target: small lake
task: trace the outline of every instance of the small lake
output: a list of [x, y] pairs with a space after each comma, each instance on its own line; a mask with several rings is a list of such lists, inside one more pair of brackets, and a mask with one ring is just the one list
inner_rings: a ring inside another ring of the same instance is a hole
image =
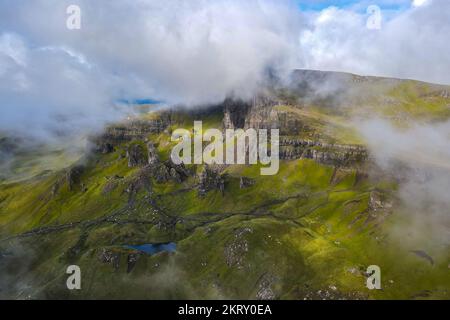
[[175, 241], [170, 243], [160, 244], [147, 244], [131, 246], [127, 246], [125, 247], [129, 248], [143, 252], [147, 254], [152, 255], [162, 252], [167, 252], [171, 253], [176, 251], [176, 245]]

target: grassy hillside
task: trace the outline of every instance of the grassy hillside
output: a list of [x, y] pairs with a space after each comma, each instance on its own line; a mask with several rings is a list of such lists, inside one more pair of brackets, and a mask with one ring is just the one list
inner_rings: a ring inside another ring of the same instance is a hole
[[[0, 298], [149, 298], [320, 299], [396, 299], [449, 298], [448, 257], [426, 240], [419, 249], [392, 239], [388, 231], [406, 222], [398, 214], [402, 209], [397, 200], [397, 182], [386, 176], [367, 175], [369, 162], [353, 165], [333, 165], [306, 158], [282, 160], [279, 173], [274, 176], [261, 176], [259, 166], [237, 165], [213, 169], [212, 177], [223, 182], [223, 191], [215, 184], [203, 195], [199, 193], [200, 173], [205, 169], [203, 165], [191, 165], [182, 170], [187, 173], [181, 179], [166, 167], [171, 148], [170, 131], [180, 127], [191, 129], [194, 120], [204, 120], [204, 127], [223, 127], [222, 108], [204, 112], [177, 111], [171, 113], [166, 129], [140, 133], [129, 139], [116, 139], [113, 148], [107, 152], [90, 152], [67, 168], [41, 172], [26, 180], [8, 180], [0, 184], [0, 272]], [[297, 119], [302, 129], [286, 136], [290, 139], [306, 139], [341, 145], [360, 146], [364, 143], [348, 120], [361, 110], [350, 104], [344, 109], [330, 109], [328, 105], [300, 97], [295, 104], [286, 100], [273, 106], [278, 115], [287, 114], [288, 123]], [[443, 96], [435, 96], [436, 88], [406, 80], [384, 90], [387, 104], [376, 100], [363, 106], [387, 117], [396, 116], [396, 121], [417, 118], [435, 121], [449, 116], [449, 100]], [[144, 150], [143, 159], [148, 162], [147, 145], [150, 141], [156, 148], [160, 163], [152, 167], [145, 165], [130, 166], [130, 147]], [[66, 267], [71, 264], [80, 265], [82, 272], [82, 291], [69, 291], [66, 287]], [[367, 290], [365, 269], [370, 265], [379, 265], [382, 271], [382, 290]], [[128, 246], [176, 242], [176, 252], [162, 252], [151, 255]], [[138, 117], [150, 125], [168, 116], [163, 112]], [[420, 249], [432, 257], [432, 263], [418, 253]], [[337, 150], [314, 146], [319, 151], [333, 153]], [[135, 124], [125, 124], [133, 134], [138, 131]], [[252, 183], [242, 187], [243, 177]]]

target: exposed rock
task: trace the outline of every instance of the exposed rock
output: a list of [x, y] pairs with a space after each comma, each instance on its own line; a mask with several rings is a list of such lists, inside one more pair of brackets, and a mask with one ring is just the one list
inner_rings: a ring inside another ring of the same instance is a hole
[[111, 264], [115, 270], [118, 270], [120, 266], [120, 262], [121, 254], [117, 252], [112, 252], [114, 251], [104, 248], [103, 247], [98, 255], [99, 262]]
[[[283, 101], [279, 101], [271, 96], [259, 95], [249, 102], [237, 101], [228, 99], [224, 102], [223, 107], [224, 112], [223, 125], [225, 129], [236, 129], [240, 128], [245, 129], [252, 128], [257, 130], [264, 129], [280, 129], [280, 159], [284, 160], [307, 159], [311, 159], [322, 164], [343, 167], [357, 166], [364, 163], [368, 158], [368, 152], [364, 147], [357, 145], [349, 145], [329, 144], [322, 142], [316, 132], [300, 119], [297, 114], [276, 108], [277, 105], [287, 104]], [[306, 140], [295, 137], [301, 134], [310, 136], [312, 140]]]
[[256, 295], [256, 299], [259, 300], [273, 300], [277, 297], [271, 287], [274, 280], [274, 277], [270, 275], [266, 274], [261, 279], [258, 286], [258, 290]]
[[94, 151], [100, 153], [106, 153], [113, 152], [115, 147], [122, 143], [137, 140], [143, 140], [148, 134], [164, 132], [167, 129], [171, 122], [171, 112], [164, 112], [156, 118], [151, 120], [140, 120], [134, 119], [123, 123], [110, 126], [106, 128], [103, 134], [90, 138], [90, 140], [94, 146]]
[[[280, 104], [280, 102], [269, 96], [260, 95], [255, 97], [252, 102], [252, 106], [249, 111], [245, 119], [245, 129], [252, 128], [257, 130], [262, 129], [282, 129], [286, 127], [285, 124], [280, 122], [279, 112], [274, 109], [276, 105]], [[283, 134], [283, 131], [280, 132]]]
[[68, 169], [66, 173], [66, 182], [67, 180], [69, 190], [72, 191], [74, 190], [75, 186], [79, 185], [81, 181], [81, 177], [84, 171], [84, 167], [81, 165], [77, 165]]
[[364, 147], [357, 145], [351, 145], [329, 144], [318, 141], [300, 139], [285, 137], [280, 137], [280, 158], [284, 160], [305, 159], [312, 159], [319, 163], [333, 166], [342, 167], [356, 166], [364, 163], [368, 158], [368, 152]]
[[234, 100], [229, 98], [224, 101], [223, 106], [224, 113], [223, 126], [226, 129], [240, 129], [244, 128], [247, 114], [250, 108], [251, 108], [251, 104], [247, 102], [240, 100]]
[[240, 189], [244, 189], [250, 187], [255, 184], [255, 180], [250, 178], [245, 177], [241, 177], [240, 180]]
[[118, 185], [116, 181], [112, 180], [111, 180], [107, 182], [102, 191], [103, 194], [108, 194], [115, 190], [117, 186]]
[[390, 210], [393, 206], [392, 202], [390, 201], [386, 195], [380, 192], [376, 191], [372, 191], [370, 194], [369, 201], [369, 209], [371, 213], [376, 215], [377, 212], [385, 212]]
[[116, 189], [119, 184], [120, 181], [124, 179], [124, 177], [116, 175], [112, 176], [114, 177], [108, 177], [110, 176], [105, 177], [108, 182], [106, 184], [103, 189], [103, 194], [107, 194], [111, 192]]
[[158, 183], [164, 183], [169, 181], [171, 177], [170, 174], [170, 168], [169, 168], [164, 164], [163, 163], [152, 167], [152, 174], [155, 179]]
[[146, 165], [147, 161], [143, 148], [140, 144], [132, 143], [134, 144], [129, 145], [127, 150], [127, 154], [126, 155], [128, 159], [128, 166], [131, 167], [141, 166]]
[[210, 191], [215, 190], [219, 190], [223, 194], [225, 190], [225, 178], [218, 170], [211, 166], [205, 165], [203, 169], [199, 175], [199, 181], [198, 192], [200, 196], [204, 196]]
[[235, 267], [238, 269], [242, 269], [244, 266], [244, 261], [246, 253], [249, 251], [249, 244], [246, 238], [245, 240], [245, 235], [254, 231], [250, 228], [246, 227], [247, 228], [242, 228], [235, 231], [234, 237], [232, 241], [225, 247], [224, 252], [226, 263], [230, 267]]
[[130, 273], [134, 268], [137, 262], [141, 255], [142, 254], [136, 253], [132, 253], [134, 254], [129, 254], [127, 258], [127, 273]]
[[152, 142], [148, 142], [147, 144], [148, 154], [148, 164], [153, 165], [159, 163], [159, 157], [156, 149], [153, 143]]
[[128, 193], [129, 197], [128, 200], [129, 204], [133, 204], [135, 199], [136, 194], [141, 190], [144, 189], [150, 194], [152, 192], [151, 175], [152, 171], [147, 167], [145, 167], [140, 170], [136, 175], [135, 174], [124, 191], [124, 192]]
[[111, 143], [105, 142], [100, 142], [99, 146], [98, 144], [96, 150], [95, 150], [97, 153], [106, 154], [114, 152], [114, 147]]
[[191, 175], [191, 171], [187, 170], [184, 164], [176, 165], [170, 160], [163, 163], [158, 163], [152, 166], [149, 166], [149, 170], [151, 171], [152, 175], [158, 183], [164, 183], [169, 181], [173, 181], [179, 183], [183, 182], [185, 179]]
[[373, 190], [370, 194], [369, 201], [369, 209], [373, 211], [376, 211], [384, 209], [384, 203], [383, 198], [381, 193], [374, 191]]

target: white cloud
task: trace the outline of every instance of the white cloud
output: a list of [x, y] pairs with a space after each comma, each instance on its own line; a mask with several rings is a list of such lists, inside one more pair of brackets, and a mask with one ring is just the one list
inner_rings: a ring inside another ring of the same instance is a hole
[[[360, 130], [367, 142], [376, 162], [388, 173], [390, 178], [395, 177], [400, 181], [398, 195], [407, 218], [408, 225], [395, 230], [404, 242], [415, 233], [422, 235], [421, 239], [423, 242], [423, 235], [436, 244], [441, 244], [443, 248], [447, 248], [450, 242], [450, 200], [448, 193], [450, 186], [450, 122], [430, 125], [419, 124], [413, 125], [406, 129], [396, 128], [387, 121], [379, 119], [373, 119], [366, 122], [357, 122]], [[439, 250], [438, 246], [434, 246]]]
[[[370, 30], [365, 27], [368, 16], [343, 9], [332, 8], [327, 9], [317, 16], [312, 16], [308, 27], [303, 33], [301, 37], [305, 68], [346, 71], [348, 72], [404, 78], [413, 78], [426, 81], [450, 84], [450, 74], [444, 71], [450, 69], [450, 44], [446, 36], [450, 31], [450, 21], [447, 16], [450, 11], [450, 1], [430, 2], [426, 5], [401, 12], [389, 19], [384, 19], [380, 30]], [[326, 14], [326, 24], [322, 17]]]
[[427, 4], [431, 1], [427, 0], [413, 0], [413, 6], [415, 7], [419, 7], [423, 5]]
[[[381, 30], [367, 30], [366, 25], [367, 14], [355, 9], [357, 5], [344, 9], [330, 8], [318, 13], [300, 13], [296, 1], [254, 0], [245, 1], [231, 0], [193, 0], [188, 2], [179, 0], [96, 1], [82, 0], [3, 0], [0, 5], [0, 78], [11, 86], [0, 85], [0, 93], [3, 101], [1, 127], [27, 123], [45, 121], [53, 125], [52, 117], [56, 112], [72, 120], [74, 113], [86, 116], [87, 122], [100, 122], [110, 114], [112, 101], [121, 98], [153, 98], [175, 103], [192, 104], [218, 102], [231, 93], [248, 97], [258, 89], [269, 71], [277, 71], [282, 74], [294, 68], [307, 68], [344, 71], [367, 74], [414, 78], [435, 82], [450, 82], [450, 59], [447, 35], [450, 31], [450, 23], [446, 13], [450, 11], [450, 2], [431, 1], [426, 5], [399, 12], [384, 21]], [[82, 30], [75, 31], [66, 29], [66, 7], [71, 4], [78, 4], [82, 11]], [[37, 113], [36, 117], [29, 117], [30, 109]], [[383, 4], [390, 5], [394, 0], [383, 0]]]

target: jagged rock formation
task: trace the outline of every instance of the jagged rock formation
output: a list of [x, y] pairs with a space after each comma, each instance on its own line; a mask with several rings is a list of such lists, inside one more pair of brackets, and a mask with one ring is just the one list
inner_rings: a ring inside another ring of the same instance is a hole
[[239, 129], [244, 128], [247, 114], [250, 109], [253, 106], [249, 103], [241, 100], [234, 100], [229, 98], [224, 101], [223, 106], [224, 117], [223, 121], [223, 125], [224, 129]]
[[141, 256], [141, 254], [139, 253], [132, 253], [134, 254], [129, 254], [127, 257], [127, 273], [130, 273], [134, 268], [137, 262]]
[[[355, 145], [332, 144], [323, 142], [319, 137], [315, 137], [314, 131], [298, 117], [286, 112], [279, 111], [275, 107], [284, 102], [265, 96], [258, 96], [253, 99], [251, 103], [239, 101], [232, 102], [228, 100], [224, 102], [223, 109], [224, 114], [223, 123], [224, 129], [235, 129], [240, 128], [244, 129], [253, 128], [257, 130], [262, 129], [280, 129], [280, 160], [311, 159], [323, 164], [342, 167], [358, 166], [364, 163], [369, 157], [367, 149], [362, 146]], [[310, 135], [313, 139], [302, 139], [298, 137], [303, 134]]]
[[113, 268], [117, 271], [120, 267], [121, 254], [108, 249], [103, 248], [98, 254], [98, 258], [100, 262], [107, 264], [111, 264]]
[[329, 144], [318, 141], [306, 140], [286, 137], [282, 137], [280, 140], [280, 159], [286, 160], [303, 159], [311, 159], [322, 164], [344, 167], [357, 166], [364, 163], [369, 157], [367, 149], [362, 146], [354, 145]]
[[83, 174], [84, 170], [84, 166], [78, 165], [75, 166], [70, 168], [69, 168], [66, 173], [66, 180], [70, 191], [73, 191], [75, 187], [81, 183], [81, 175]]
[[147, 163], [147, 159], [143, 148], [140, 144], [131, 144], [130, 146], [129, 144], [127, 151], [126, 156], [128, 160], [128, 166], [131, 167], [143, 166]]
[[151, 120], [133, 120], [120, 124], [110, 126], [106, 128], [103, 134], [90, 139], [94, 146], [94, 151], [98, 153], [109, 153], [114, 151], [114, 147], [122, 143], [137, 140], [143, 140], [149, 134], [156, 133], [160, 133], [167, 129], [171, 122], [171, 112], [164, 112], [157, 119]]
[[198, 192], [200, 196], [204, 196], [210, 191], [215, 190], [219, 190], [223, 195], [225, 188], [225, 177], [220, 173], [218, 169], [211, 166], [206, 165], [200, 173], [198, 178], [199, 178]]
[[148, 142], [147, 144], [148, 154], [148, 163], [149, 165], [153, 165], [159, 163], [159, 157], [156, 149], [153, 143], [152, 142]]
[[278, 128], [276, 113], [273, 112], [272, 107], [278, 104], [279, 102], [266, 96], [261, 95], [255, 97], [251, 102], [247, 102], [240, 100], [234, 101], [230, 99], [225, 100], [223, 107], [224, 116], [223, 123], [224, 129], [246, 129], [250, 128], [259, 129], [263, 129]]
[[114, 152], [114, 147], [111, 143], [105, 142], [104, 142], [99, 145], [98, 144], [96, 151], [102, 154], [106, 154]]
[[182, 164], [178, 165], [174, 164], [171, 160], [169, 160], [162, 163], [158, 163], [154, 165], [148, 167], [152, 174], [152, 175], [158, 183], [164, 183], [170, 181], [180, 183], [190, 176], [191, 172]]

